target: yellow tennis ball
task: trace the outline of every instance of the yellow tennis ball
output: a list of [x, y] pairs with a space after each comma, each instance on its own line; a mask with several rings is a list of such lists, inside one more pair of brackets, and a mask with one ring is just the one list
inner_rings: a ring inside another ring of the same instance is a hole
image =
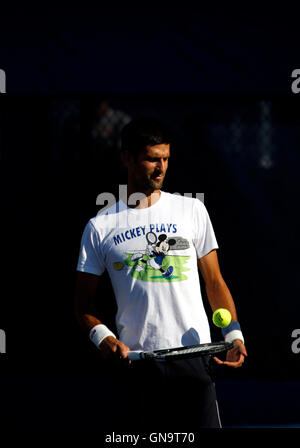
[[124, 263], [120, 262], [114, 262], [113, 265], [114, 269], [118, 271], [122, 270], [124, 266]]
[[231, 314], [228, 309], [222, 308], [220, 308], [214, 311], [212, 319], [214, 324], [218, 327], [223, 328], [229, 325], [232, 319]]

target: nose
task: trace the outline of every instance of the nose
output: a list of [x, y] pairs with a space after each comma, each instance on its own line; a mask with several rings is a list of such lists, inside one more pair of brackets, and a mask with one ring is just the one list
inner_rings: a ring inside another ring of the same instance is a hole
[[166, 160], [162, 158], [158, 160], [157, 167], [161, 172], [165, 172], [167, 167], [167, 160]]

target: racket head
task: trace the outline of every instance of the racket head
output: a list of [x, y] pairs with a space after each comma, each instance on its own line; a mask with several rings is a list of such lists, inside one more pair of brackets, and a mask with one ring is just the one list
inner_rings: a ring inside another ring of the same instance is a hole
[[157, 241], [157, 237], [155, 233], [151, 231], [152, 232], [147, 232], [146, 237], [146, 241], [147, 239], [148, 244], [155, 244]]
[[172, 348], [168, 349], [156, 350], [152, 352], [145, 352], [142, 356], [143, 359], [154, 359], [164, 361], [179, 359], [195, 358], [196, 357], [213, 355], [217, 353], [225, 352], [233, 348], [233, 342], [228, 342], [222, 341], [220, 342], [214, 342], [181, 347]]

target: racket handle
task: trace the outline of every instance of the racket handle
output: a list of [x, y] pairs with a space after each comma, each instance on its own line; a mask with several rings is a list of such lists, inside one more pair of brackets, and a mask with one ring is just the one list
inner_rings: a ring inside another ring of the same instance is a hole
[[134, 361], [142, 359], [141, 355], [142, 353], [142, 351], [129, 351], [127, 352], [128, 358], [128, 359]]

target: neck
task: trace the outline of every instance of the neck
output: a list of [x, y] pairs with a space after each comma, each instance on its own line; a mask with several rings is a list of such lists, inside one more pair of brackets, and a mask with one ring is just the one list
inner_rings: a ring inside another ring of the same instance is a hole
[[158, 189], [152, 190], [152, 189], [141, 191], [136, 191], [138, 190], [128, 183], [127, 194], [127, 203], [128, 207], [140, 209], [150, 207], [156, 203], [159, 199], [161, 195], [161, 191]]

